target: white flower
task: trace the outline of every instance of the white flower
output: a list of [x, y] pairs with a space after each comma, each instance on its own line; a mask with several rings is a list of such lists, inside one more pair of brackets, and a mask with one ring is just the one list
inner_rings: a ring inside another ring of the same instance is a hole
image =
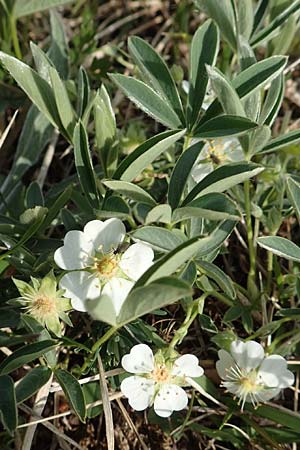
[[294, 376], [292, 372], [287, 369], [287, 362], [281, 355], [271, 355], [266, 357], [262, 346], [258, 343], [254, 341], [249, 341], [245, 343], [241, 341], [236, 341], [231, 344], [230, 353], [224, 350], [218, 351], [219, 360], [216, 364], [217, 371], [223, 381], [221, 385], [237, 397], [238, 397], [243, 409], [245, 402], [251, 402], [255, 408], [261, 402], [267, 401], [274, 397], [279, 393], [281, 389], [286, 388], [292, 385], [294, 381]]
[[178, 411], [186, 407], [188, 402], [188, 398], [186, 393], [180, 386], [187, 384], [185, 377], [199, 377], [203, 375], [204, 371], [198, 364], [198, 359], [194, 355], [188, 354], [179, 357], [174, 361], [165, 361], [160, 351], [154, 356], [151, 349], [146, 344], [138, 344], [133, 347], [130, 352], [122, 358], [122, 366], [128, 372], [136, 374], [123, 380], [121, 384], [121, 391], [128, 399], [130, 406], [137, 411], [143, 410], [154, 403], [154, 409], [157, 414], [162, 417], [169, 417], [173, 411]]
[[244, 159], [244, 154], [239, 142], [237, 138], [217, 138], [219, 139], [210, 140], [205, 144], [200, 153], [192, 169], [191, 174], [192, 177], [195, 182], [198, 183], [207, 175], [214, 170], [214, 166], [218, 165], [245, 160]]
[[132, 245], [122, 254], [117, 252], [119, 245], [123, 242], [126, 232], [124, 224], [118, 219], [113, 218], [105, 221], [94, 220], [87, 223], [82, 231], [69, 231], [64, 238], [64, 245], [55, 251], [54, 260], [59, 267], [66, 270], [73, 271], [63, 276], [60, 282], [60, 288], [65, 290], [65, 296], [70, 298], [74, 309], [81, 311], [86, 311], [86, 301], [95, 299], [102, 295], [110, 296], [117, 315], [124, 301], [135, 282], [153, 263], [153, 250], [145, 244], [140, 242]]

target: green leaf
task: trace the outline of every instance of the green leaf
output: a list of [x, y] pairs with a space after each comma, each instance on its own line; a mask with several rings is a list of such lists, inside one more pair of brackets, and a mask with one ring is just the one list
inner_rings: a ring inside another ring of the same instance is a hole
[[234, 10], [232, 5], [231, 0], [224, 0], [220, 1], [212, 0], [201, 0], [209, 16], [216, 22], [222, 33], [224, 37], [233, 49], [236, 50], [237, 48], [235, 24], [235, 19]]
[[72, 139], [73, 132], [76, 120], [75, 113], [70, 101], [66, 88], [63, 82], [60, 78], [58, 73], [54, 67], [50, 67], [49, 72], [51, 82], [56, 103], [61, 122], [66, 133], [70, 140]]
[[265, 27], [260, 31], [253, 35], [250, 41], [252, 47], [256, 47], [263, 42], [265, 42], [270, 39], [274, 36], [274, 32], [276, 32], [280, 26], [284, 24], [292, 14], [297, 13], [299, 10], [300, 4], [300, 0], [296, 0], [280, 14]]
[[82, 422], [85, 422], [86, 414], [86, 409], [85, 400], [81, 386], [76, 378], [70, 373], [65, 370], [60, 369], [56, 369], [54, 372], [56, 378], [63, 390], [70, 404], [74, 411]]
[[135, 201], [143, 203], [151, 206], [155, 206], [156, 202], [151, 195], [139, 186], [135, 184], [126, 181], [112, 180], [102, 181], [103, 184], [110, 189], [119, 193]]
[[134, 239], [136, 239], [147, 242], [153, 249], [162, 252], [168, 252], [179, 246], [181, 244], [186, 240], [185, 236], [175, 232], [163, 228], [152, 226], [145, 226], [134, 231], [132, 235]]
[[0, 417], [2, 422], [4, 426], [12, 436], [17, 426], [17, 409], [15, 393], [14, 384], [12, 378], [6, 375], [0, 375]]
[[218, 98], [220, 102], [225, 113], [245, 117], [245, 112], [239, 96], [231, 83], [226, 78], [218, 69], [207, 66], [207, 70], [211, 83], [212, 87]]
[[162, 153], [166, 151], [185, 134], [185, 130], [180, 131], [166, 131], [155, 136], [149, 139], [138, 147], [121, 162], [113, 176], [114, 179], [120, 179], [126, 181], [131, 181], [136, 177], [148, 166]]
[[20, 348], [15, 351], [5, 359], [0, 365], [0, 373], [4, 375], [9, 373], [30, 362], [41, 356], [43, 356], [45, 352], [53, 348], [57, 345], [57, 342], [53, 340], [44, 340], [32, 344], [28, 344]]
[[68, 3], [72, 0], [16, 0], [14, 4], [13, 12], [14, 18], [19, 18], [24, 16], [33, 14], [36, 12], [41, 11], [63, 5]]
[[[272, 56], [256, 63], [250, 66], [235, 77], [231, 82], [231, 87], [235, 89], [240, 99], [246, 99], [247, 97], [263, 87], [267, 83], [269, 83], [272, 79], [277, 77], [283, 70], [287, 62], [287, 58], [284, 56]], [[219, 114], [221, 111], [221, 106], [216, 98], [207, 110], [200, 123], [204, 122]]]
[[192, 294], [192, 288], [185, 282], [174, 277], [166, 277], [164, 278], [156, 279], [154, 283], [149, 284], [144, 287], [139, 287], [131, 291], [123, 304], [117, 319], [118, 325], [123, 325], [149, 313], [155, 310], [173, 303], [182, 298]]
[[75, 163], [79, 180], [83, 191], [86, 195], [86, 199], [93, 208], [99, 208], [99, 204], [100, 202], [96, 184], [95, 173], [92, 164], [88, 140], [87, 133], [83, 124], [80, 120], [75, 127], [73, 142], [74, 140], [74, 145]]
[[287, 193], [290, 200], [295, 210], [299, 223], [300, 221], [300, 184], [293, 179], [289, 177], [287, 179]]
[[186, 149], [181, 155], [175, 165], [171, 175], [169, 184], [168, 193], [168, 202], [173, 209], [177, 207], [183, 194], [186, 183], [188, 179], [190, 173], [198, 157], [200, 152], [205, 144], [204, 142], [197, 142]]
[[136, 287], [152, 282], [161, 277], [168, 276], [172, 274], [181, 266], [186, 262], [195, 256], [199, 258], [204, 256], [219, 248], [232, 231], [236, 223], [232, 221], [225, 221], [212, 232], [210, 236], [202, 238], [195, 237], [186, 241], [154, 263], [142, 276], [136, 283]]
[[299, 432], [299, 428], [300, 414], [296, 412], [287, 409], [281, 406], [277, 406], [276, 404], [271, 405], [273, 406], [262, 405], [255, 409], [252, 408], [255, 415], [267, 419], [271, 420], [276, 423], [278, 423], [296, 431]]
[[239, 135], [244, 133], [257, 127], [257, 123], [250, 120], [245, 117], [234, 115], [221, 115], [207, 121], [198, 128], [193, 137], [205, 139], [209, 139], [230, 136]]
[[197, 260], [196, 265], [200, 269], [201, 273], [214, 280], [223, 291], [227, 295], [233, 300], [236, 298], [236, 294], [234, 286], [232, 281], [230, 277], [223, 272], [219, 267], [210, 262]]
[[205, 66], [207, 64], [214, 66], [219, 46], [219, 36], [218, 29], [212, 21], [208, 20], [203, 25], [199, 27], [193, 37], [191, 45], [190, 58], [189, 83], [189, 88], [187, 110], [187, 119], [190, 129], [192, 128], [197, 119], [207, 90], [208, 78]]
[[275, 119], [282, 104], [284, 93], [284, 76], [282, 73], [273, 80], [269, 89], [265, 100], [263, 106], [259, 119], [259, 124], [266, 124], [270, 126], [272, 125]]
[[300, 248], [294, 243], [288, 239], [277, 236], [268, 236], [264, 237], [257, 238], [257, 243], [263, 248], [270, 251], [274, 254], [292, 261], [300, 262]]
[[180, 98], [177, 89], [176, 85], [168, 68], [164, 61], [151, 45], [144, 40], [136, 36], [128, 38], [128, 48], [131, 55], [141, 72], [144, 78], [145, 83], [152, 87], [155, 92], [159, 94], [160, 97], [166, 101], [171, 109], [174, 110], [177, 115], [183, 124], [185, 120]]
[[144, 83], [131, 77], [126, 76], [119, 74], [110, 74], [110, 77], [125, 94], [128, 98], [147, 114], [149, 115], [169, 128], [174, 129], [180, 128], [182, 124], [180, 119], [174, 111], [164, 99], [151, 88]]
[[193, 200], [192, 202], [181, 208], [175, 209], [172, 216], [172, 221], [174, 223], [194, 217], [203, 218], [209, 220], [240, 220], [240, 214], [236, 207], [235, 203], [230, 198], [223, 194], [219, 193], [210, 193]]
[[115, 144], [117, 131], [115, 117], [111, 104], [109, 96], [103, 84], [96, 96], [94, 104], [95, 129], [96, 133], [96, 147], [105, 175], [108, 177], [112, 175], [116, 168], [118, 157], [118, 148]]
[[195, 186], [182, 203], [183, 207], [184, 206], [191, 202], [195, 197], [213, 192], [223, 192], [240, 183], [255, 176], [264, 170], [263, 167], [253, 163], [233, 163], [219, 167], [209, 174]]
[[255, 32], [261, 23], [267, 10], [269, 4], [269, 0], [260, 0], [257, 5], [254, 16], [253, 33]]
[[12, 76], [36, 106], [48, 119], [54, 126], [61, 128], [61, 124], [53, 92], [49, 84], [36, 72], [24, 63], [13, 57], [2, 52], [0, 52], [0, 59], [5, 68], [9, 71]]
[[68, 48], [67, 37], [64, 28], [64, 23], [62, 17], [56, 10], [52, 9], [50, 11], [51, 37], [51, 44], [47, 54], [53, 63], [61, 78], [65, 81], [68, 77], [69, 68], [68, 65], [69, 61], [68, 56]]
[[[82, 119], [90, 101], [91, 94], [90, 90], [90, 86], [88, 76], [86, 71], [82, 65], [79, 69], [78, 76], [78, 82], [77, 80], [78, 88], [77, 109], [78, 116]], [[96, 127], [96, 122], [95, 125]]]
[[238, 33], [248, 40], [250, 37], [252, 32], [253, 24], [254, 17], [253, 4], [252, 0], [238, 0], [236, 3], [237, 19], [236, 21], [238, 29]]
[[50, 378], [52, 372], [51, 369], [45, 366], [39, 366], [34, 368], [29, 372], [22, 378], [20, 380], [16, 386], [15, 390], [16, 394], [16, 399], [17, 403], [21, 403], [33, 396], [39, 389], [47, 383]]
[[156, 205], [152, 210], [150, 210], [146, 217], [145, 222], [145, 224], [154, 223], [152, 222], [157, 222], [169, 224], [171, 220], [172, 211], [170, 206], [166, 204]]
[[155, 282], [148, 285], [135, 288], [129, 293], [123, 304], [118, 316], [117, 316], [113, 305], [110, 298], [106, 296], [102, 296], [98, 299], [87, 303], [88, 312], [92, 316], [94, 320], [99, 320], [119, 328], [123, 326], [127, 323], [135, 320], [139, 317], [161, 308], [175, 302], [181, 298], [185, 297], [192, 294], [192, 288], [185, 282], [174, 277], [164, 277], [156, 280]]
[[299, 130], [295, 130], [273, 139], [259, 152], [262, 153], [268, 153], [276, 151], [286, 146], [291, 145], [299, 141], [300, 141], [300, 132]]

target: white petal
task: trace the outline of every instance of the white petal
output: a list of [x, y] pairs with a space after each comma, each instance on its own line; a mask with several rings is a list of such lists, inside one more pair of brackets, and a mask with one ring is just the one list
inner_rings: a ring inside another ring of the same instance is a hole
[[134, 410], [140, 411], [146, 409], [151, 403], [152, 399], [154, 395], [154, 386], [155, 384], [153, 380], [149, 380], [145, 378], [137, 376], [130, 376], [122, 381], [120, 388], [122, 392], [128, 399], [130, 405]]
[[264, 358], [264, 350], [262, 346], [258, 343], [254, 341], [249, 341], [245, 343], [241, 341], [232, 342], [230, 350], [232, 355], [236, 362], [239, 367], [244, 369], [249, 372], [252, 369], [256, 368], [260, 365]]
[[121, 278], [113, 278], [107, 282], [104, 286], [101, 293], [110, 297], [114, 306], [117, 315], [118, 315], [124, 302], [134, 283], [128, 280]]
[[197, 357], [191, 354], [185, 354], [176, 359], [172, 370], [172, 374], [178, 376], [198, 377], [202, 376], [204, 372], [203, 368], [199, 366], [199, 362]]
[[231, 367], [236, 366], [236, 364], [234, 360], [230, 354], [227, 351], [223, 350], [219, 350], [218, 353], [219, 360], [216, 363], [216, 368], [219, 375], [221, 379], [226, 380], [228, 379], [228, 371]]
[[203, 179], [210, 173], [214, 170], [213, 165], [212, 163], [195, 163], [191, 171], [191, 175], [195, 182], [198, 183]]
[[268, 401], [278, 395], [281, 389], [279, 388], [272, 388], [270, 389], [265, 389], [260, 391], [255, 394], [256, 399], [260, 402], [264, 402]]
[[80, 269], [88, 267], [91, 263], [90, 257], [93, 255], [93, 247], [91, 243], [86, 237], [83, 232], [77, 230], [73, 230], [68, 232], [65, 236], [64, 241], [64, 245], [56, 250], [54, 254], [54, 259], [56, 263], [60, 268], [68, 270]]
[[123, 368], [128, 372], [133, 373], [149, 373], [153, 371], [154, 367], [154, 358], [153, 353], [150, 347], [144, 344], [138, 344], [133, 347], [128, 355], [123, 356], [121, 363]]
[[287, 369], [287, 362], [282, 356], [278, 355], [272, 355], [264, 359], [259, 369], [258, 374], [266, 386], [270, 387], [279, 388], [285, 388], [292, 385], [294, 382], [294, 374]]
[[152, 249], [147, 245], [141, 242], [139, 242], [130, 246], [124, 253], [119, 264], [120, 267], [127, 276], [133, 280], [137, 280], [153, 263], [154, 254]]
[[72, 272], [64, 275], [60, 281], [59, 286], [60, 288], [65, 290], [64, 296], [70, 298], [73, 308], [76, 310], [84, 312], [87, 311], [85, 304], [87, 300], [91, 299], [95, 299], [99, 297], [101, 290], [99, 281], [97, 277], [93, 276], [87, 272], [79, 271], [77, 272]]
[[99, 250], [106, 253], [118, 247], [125, 237], [126, 231], [124, 224], [120, 220], [116, 218], [112, 218], [105, 221], [95, 220], [89, 222], [85, 225], [84, 229], [84, 233], [87, 238], [93, 243], [95, 250]]
[[185, 408], [188, 403], [188, 398], [186, 392], [180, 387], [176, 385], [172, 384], [164, 384], [160, 389], [154, 400], [154, 409], [157, 415], [164, 417], [169, 417], [173, 411], [178, 411]]

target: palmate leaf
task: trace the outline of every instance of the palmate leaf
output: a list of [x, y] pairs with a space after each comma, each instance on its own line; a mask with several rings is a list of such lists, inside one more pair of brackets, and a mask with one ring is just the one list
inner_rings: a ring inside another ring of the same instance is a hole
[[[287, 58], [284, 56], [272, 56], [256, 63], [250, 66], [237, 75], [234, 79], [230, 81], [231, 87], [235, 89], [240, 99], [245, 99], [283, 72], [287, 62]], [[209, 107], [200, 122], [199, 125], [221, 113], [222, 109], [218, 100], [216, 99]], [[220, 71], [219, 76], [224, 76]]]
[[126, 181], [116, 180], [105, 180], [101, 182], [107, 187], [112, 190], [121, 194], [131, 199], [154, 207], [156, 204], [156, 202], [152, 196], [138, 185]]
[[224, 221], [207, 237], [197, 237], [187, 240], [169, 253], [158, 260], [147, 270], [137, 282], [135, 286], [142, 286], [152, 282], [163, 276], [168, 276], [172, 274], [187, 261], [197, 255], [199, 258], [204, 256], [219, 248], [231, 233], [235, 225], [235, 221]]
[[159, 122], [171, 129], [177, 129], [183, 126], [180, 119], [176, 113], [162, 97], [146, 84], [143, 82], [130, 77], [119, 74], [110, 74], [110, 77], [125, 94], [125, 95], [147, 114]]
[[[245, 117], [242, 117], [238, 115], [229, 115], [221, 115], [211, 119], [203, 124], [197, 128], [197, 132], [194, 133], [194, 137], [198, 138], [207, 139], [213, 139], [221, 137], [234, 136], [243, 134], [257, 127], [257, 123], [256, 123]], [[238, 109], [238, 107], [234, 107], [230, 108], [228, 101], [224, 99], [225, 104], [223, 109]], [[226, 96], [226, 90], [222, 89], [222, 85], [220, 85], [220, 92], [223, 92]], [[239, 99], [237, 104], [241, 104]], [[223, 94], [219, 94], [222, 95], [222, 100], [223, 102]]]
[[168, 230], [164, 228], [153, 226], [145, 226], [138, 229], [132, 233], [133, 238], [139, 240], [147, 242], [154, 250], [165, 253], [174, 249], [180, 245], [187, 240], [186, 236], [182, 233], [178, 232], [178, 230]]
[[16, 393], [16, 397], [17, 403], [21, 403], [34, 395], [41, 387], [47, 383], [52, 373], [51, 369], [45, 366], [39, 366], [34, 368], [23, 377], [19, 381], [15, 389]]
[[273, 139], [269, 141], [269, 142], [266, 146], [261, 149], [260, 153], [269, 153], [280, 150], [282, 148], [300, 141], [300, 132], [299, 130], [295, 130]]
[[157, 93], [164, 99], [175, 112], [183, 124], [185, 123], [184, 113], [175, 82], [165, 62], [155, 50], [152, 46], [142, 39], [136, 36], [128, 38], [128, 49], [133, 59], [142, 73], [145, 83], [149, 85]]

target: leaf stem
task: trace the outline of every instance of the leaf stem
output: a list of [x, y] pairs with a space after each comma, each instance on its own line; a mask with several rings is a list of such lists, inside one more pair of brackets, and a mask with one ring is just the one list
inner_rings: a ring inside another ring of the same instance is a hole
[[255, 284], [256, 270], [256, 253], [254, 243], [254, 238], [252, 226], [251, 215], [251, 210], [250, 187], [250, 181], [246, 180], [244, 183], [245, 206], [246, 218], [247, 238], [248, 242], [249, 256], [249, 270], [247, 284], [248, 293], [250, 294]]
[[10, 16], [10, 24], [11, 34], [15, 55], [18, 59], [22, 60], [22, 55], [21, 51], [17, 34], [16, 20], [12, 14]]
[[113, 326], [100, 338], [96, 341], [92, 347], [91, 352], [91, 356], [88, 357], [83, 364], [80, 370], [81, 373], [84, 373], [94, 359], [95, 356], [99, 350], [102, 345], [115, 334], [116, 331], [118, 330], [119, 326]]

